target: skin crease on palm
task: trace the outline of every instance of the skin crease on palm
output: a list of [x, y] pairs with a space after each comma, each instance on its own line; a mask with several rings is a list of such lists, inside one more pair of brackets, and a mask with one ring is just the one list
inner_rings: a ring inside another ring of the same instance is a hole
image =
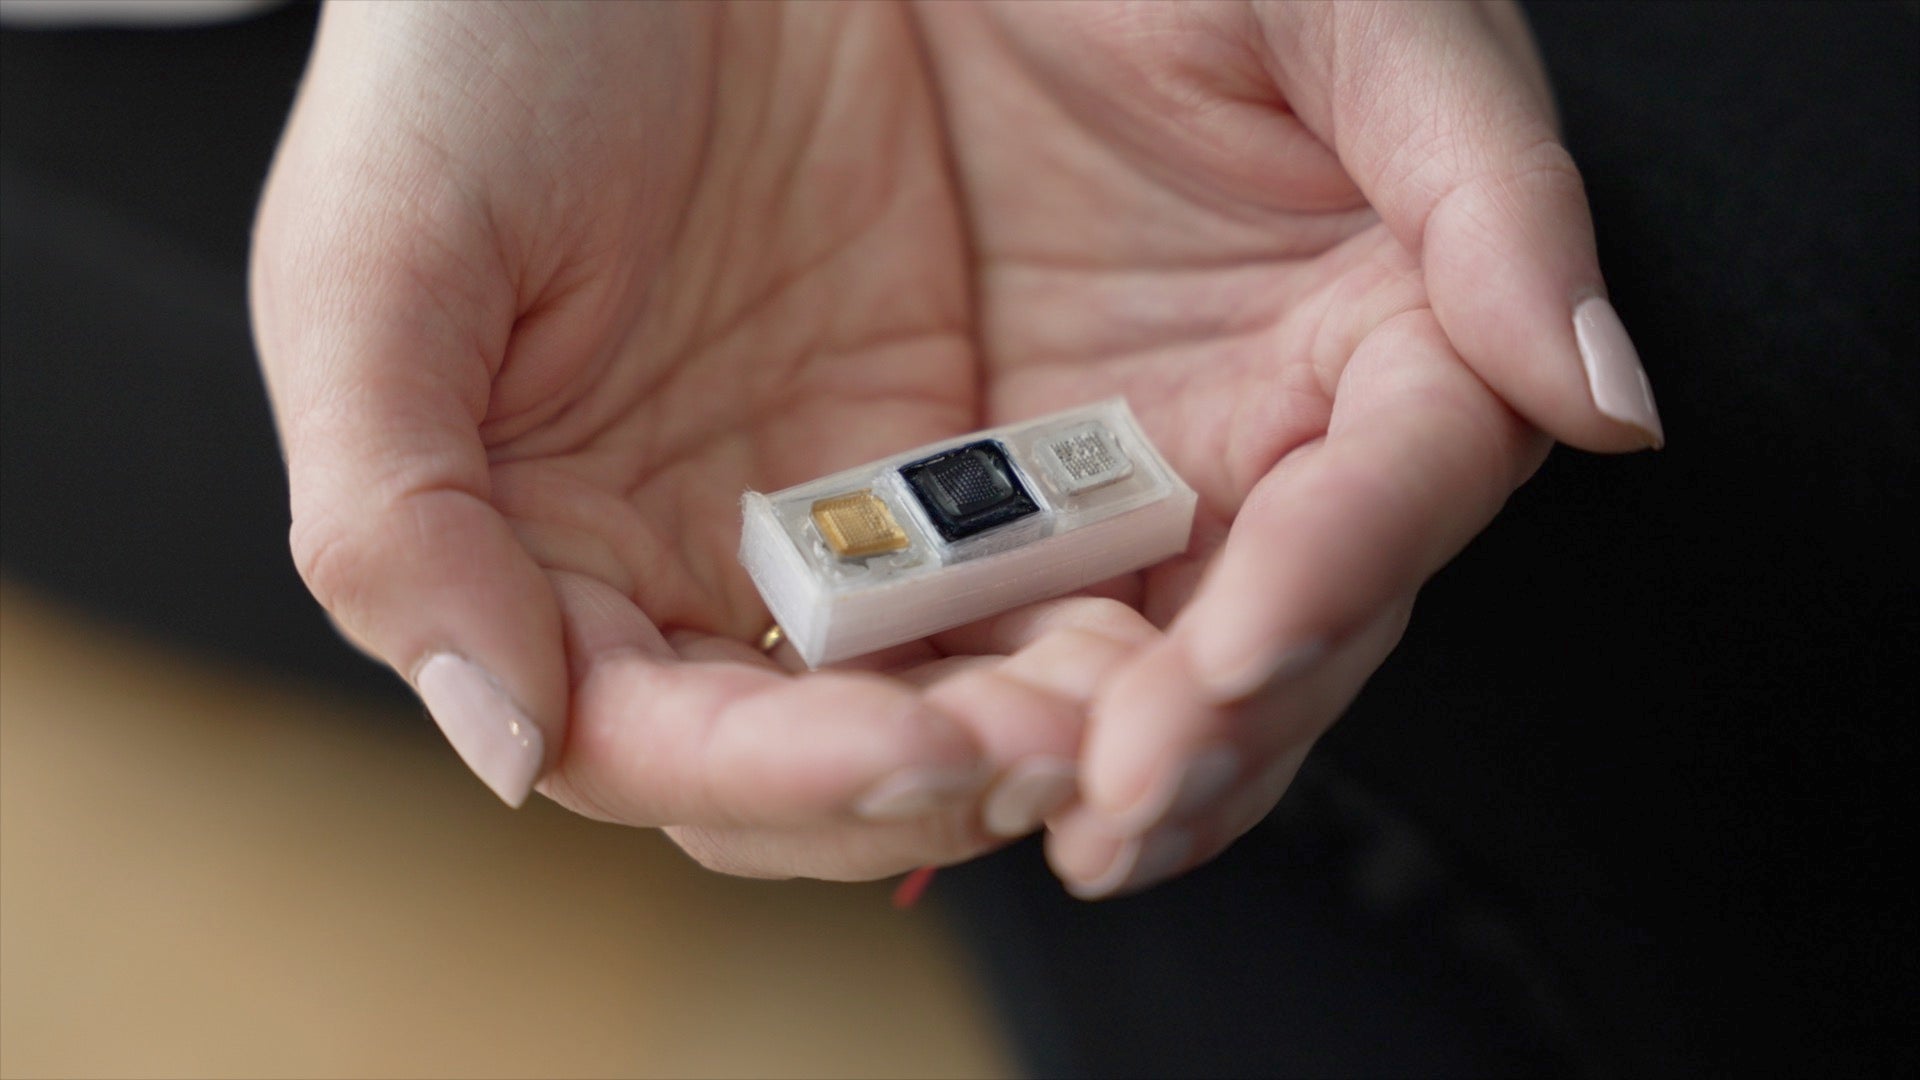
[[[407, 674], [439, 633], [371, 600], [396, 584], [512, 564], [464, 616], [487, 649], [533, 653], [565, 640], [564, 664], [501, 677], [548, 731], [542, 791], [583, 814], [669, 830], [702, 863], [733, 873], [861, 878], [970, 857], [1006, 841], [982, 830], [978, 790], [910, 821], [866, 823], [845, 812], [845, 786], [885, 772], [887, 753], [984, 764], [982, 783], [1037, 753], [1077, 761], [1084, 802], [1049, 817], [1051, 859], [1070, 884], [1098, 878], [1118, 850], [1110, 814], [1157, 783], [1116, 730], [1164, 703], [1169, 748], [1229, 740], [1246, 760], [1232, 787], [1194, 815], [1178, 870], [1208, 859], [1272, 807], [1300, 758], [1394, 645], [1418, 585], [1483, 526], [1549, 445], [1457, 356], [1428, 302], [1428, 267], [1386, 226], [1307, 115], [1351, 115], [1361, 84], [1316, 78], [1314, 56], [1351, 54], [1366, 22], [1325, 9], [1194, 4], [333, 6], [260, 212], [253, 292], [261, 349], [291, 468], [295, 550], [306, 578], [349, 636]], [[798, 675], [753, 650], [769, 616], [734, 557], [742, 489], [774, 490], [917, 444], [1121, 393], [1201, 500], [1189, 554], [1129, 579], [870, 658], [858, 673]], [[1308, 583], [1318, 661], [1309, 676], [1232, 701], [1198, 691], [1179, 658], [1202, 628], [1181, 617], [1244, 509], [1266, 497], [1299, 518], [1300, 546], [1270, 552]], [[1550, 113], [1544, 79], [1515, 11], [1451, 8], [1435, 25], [1508, 58], [1507, 93]], [[404, 532], [472, 536], [439, 565], [381, 564], [359, 520], [405, 505]], [[778, 744], [727, 752], [703, 717], [757, 699]], [[1630, 449], [1635, 437], [1602, 424], [1589, 449]], [[852, 773], [826, 762], [841, 750], [872, 758]]]

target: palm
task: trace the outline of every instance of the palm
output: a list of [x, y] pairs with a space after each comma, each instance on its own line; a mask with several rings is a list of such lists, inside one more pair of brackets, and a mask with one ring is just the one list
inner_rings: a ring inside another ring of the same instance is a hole
[[[546, 379], [517, 382], [511, 349], [487, 425], [498, 501], [548, 562], [592, 572], [629, 595], [662, 630], [750, 639], [767, 617], [732, 557], [741, 488], [772, 489], [939, 437], [1121, 392], [1163, 449], [1203, 496], [1197, 557], [1156, 570], [1133, 596], [1160, 622], [1176, 611], [1250, 486], [1287, 452], [1324, 434], [1341, 362], [1373, 321], [1421, 301], [1410, 263], [1336, 174], [1254, 205], [1231, 190], [1232, 177], [1181, 141], [1182, 115], [1155, 115], [1125, 77], [1060, 70], [1053, 57], [1003, 48], [978, 11], [942, 8], [922, 12], [934, 70], [921, 69], [905, 17], [884, 8], [833, 13], [862, 23], [809, 34], [791, 25], [762, 28], [784, 53], [778, 66], [747, 53], [741, 70], [721, 72], [701, 168], [667, 216], [680, 226], [644, 267], [605, 266], [599, 280], [659, 282], [630, 310], [583, 335], [594, 345], [617, 341], [604, 365], [579, 360], [557, 396]], [[808, 115], [784, 117], [805, 139], [769, 136], [764, 113], [798, 99], [814, 104]], [[555, 304], [554, 318], [619, 308], [590, 287]], [[1128, 110], [1149, 109], [1146, 129], [1120, 134]], [[1111, 105], [1086, 106], [1088, 94], [1112, 96]], [[1195, 163], [1169, 178], [1166, 162]], [[1047, 26], [1026, 34], [1045, 45]]]
[[991, 421], [997, 422], [1112, 394], [1125, 394], [1161, 448], [1202, 496], [1193, 555], [1148, 573], [1138, 601], [1162, 625], [1182, 606], [1250, 488], [1289, 452], [1325, 435], [1342, 367], [1357, 342], [1386, 316], [1418, 306], [1424, 300], [1413, 260], [1389, 236], [1334, 158], [1290, 113], [1261, 70], [1234, 70], [1218, 61], [1232, 36], [1189, 21], [1176, 4], [1119, 9], [1009, 4], [993, 8], [928, 5], [927, 16], [970, 208]]
[[979, 378], [971, 344], [965, 249], [934, 108], [901, 11], [882, 8], [721, 9], [730, 64], [711, 74], [714, 90], [704, 136], [667, 149], [651, 131], [610, 158], [559, 163], [559, 182], [578, 182], [581, 168], [644, 178], [680, 197], [642, 217], [622, 196], [623, 188], [594, 177], [591, 233], [623, 237], [579, 268], [586, 285], [553, 301], [536, 321], [523, 316], [517, 337], [550, 332], [568, 343], [551, 354], [510, 345], [484, 430], [493, 462], [495, 499], [548, 567], [587, 571], [627, 594], [663, 632], [749, 640], [766, 626], [766, 612], [733, 558], [742, 489], [773, 489], [974, 426], [980, 413]]

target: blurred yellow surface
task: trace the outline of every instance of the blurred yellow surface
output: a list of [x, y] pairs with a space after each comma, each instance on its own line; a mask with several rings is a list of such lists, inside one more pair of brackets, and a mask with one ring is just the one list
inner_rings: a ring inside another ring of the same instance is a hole
[[11, 587], [0, 593], [0, 1074], [7, 1076], [1002, 1076], [1010, 1071], [978, 990], [931, 912], [894, 913], [884, 887], [742, 882], [703, 872], [657, 834], [589, 823], [537, 798], [517, 814], [497, 803], [440, 742], [399, 733], [425, 716], [358, 716], [350, 705], [181, 654], [72, 616]]

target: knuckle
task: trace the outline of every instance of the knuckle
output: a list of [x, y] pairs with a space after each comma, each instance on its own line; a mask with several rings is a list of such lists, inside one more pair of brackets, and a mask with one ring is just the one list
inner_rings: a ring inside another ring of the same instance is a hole
[[1421, 233], [1424, 247], [1429, 246], [1438, 229], [1464, 230], [1498, 242], [1508, 222], [1524, 222], [1535, 212], [1536, 201], [1543, 190], [1559, 189], [1554, 199], [1585, 202], [1584, 182], [1570, 153], [1553, 137], [1543, 137], [1508, 156], [1500, 165], [1472, 171], [1435, 199]]
[[1531, 187], [1542, 186], [1560, 187], [1584, 199], [1584, 182], [1577, 165], [1571, 154], [1557, 138], [1548, 132], [1508, 158], [1504, 167], [1491, 171], [1485, 182], [1502, 201], [1515, 202]]
[[310, 514], [296, 517], [289, 531], [289, 545], [296, 568], [308, 589], [325, 609], [338, 620], [351, 621], [349, 614], [357, 605], [357, 597], [361, 595], [368, 566], [363, 547], [353, 541], [348, 532], [336, 519], [326, 515]]

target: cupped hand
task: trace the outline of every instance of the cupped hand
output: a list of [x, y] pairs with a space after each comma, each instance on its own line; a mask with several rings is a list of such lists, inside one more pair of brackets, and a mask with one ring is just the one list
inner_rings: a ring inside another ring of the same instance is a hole
[[[1272, 804], [1299, 759], [1395, 641], [1414, 588], [1487, 520], [1545, 449], [1533, 426], [1590, 449], [1626, 450], [1659, 439], [1650, 397], [1610, 309], [1587, 302], [1581, 351], [1574, 307], [1602, 290], [1576, 175], [1553, 139], [1544, 86], [1511, 11], [1210, 6], [331, 6], [260, 212], [253, 287], [257, 334], [289, 466], [295, 556], [310, 587], [349, 637], [408, 677], [464, 758], [509, 803], [535, 786], [584, 814], [669, 831], [707, 865], [745, 874], [868, 877], [974, 855], [1052, 813], [1054, 864], [1087, 896], [1138, 886], [1209, 856]], [[768, 617], [733, 558], [742, 488], [773, 489], [933, 439], [1120, 391], [1203, 499], [1190, 557], [1085, 597], [1046, 602], [869, 659], [856, 670], [803, 674], [752, 646]]]
[[253, 285], [258, 339], [290, 470], [293, 549], [305, 579], [346, 635], [408, 677], [465, 760], [504, 800], [518, 805], [533, 787], [597, 819], [665, 827], [703, 863], [740, 874], [869, 877], [967, 857], [1024, 830], [1071, 793], [1070, 768], [1091, 688], [1154, 631], [1136, 611], [1109, 599], [1058, 600], [869, 659], [864, 670], [798, 675], [754, 646], [770, 619], [735, 560], [741, 491], [770, 490], [974, 427], [982, 413], [966, 242], [933, 99], [901, 6], [539, 4], [331, 6], [260, 212]]
[[1202, 500], [1190, 555], [1144, 574], [1138, 602], [1166, 636], [1122, 663], [1096, 694], [1081, 754], [1080, 804], [1049, 822], [1049, 858], [1072, 889], [1090, 898], [1138, 888], [1209, 859], [1271, 810], [1311, 747], [1397, 642], [1419, 586], [1482, 528], [1546, 453], [1549, 435], [1590, 450], [1621, 451], [1660, 445], [1661, 426], [1638, 358], [1604, 296], [1582, 184], [1557, 135], [1548, 87], [1519, 12], [1508, 4], [1010, 4], [922, 7], [972, 221], [989, 420], [1122, 392]]

